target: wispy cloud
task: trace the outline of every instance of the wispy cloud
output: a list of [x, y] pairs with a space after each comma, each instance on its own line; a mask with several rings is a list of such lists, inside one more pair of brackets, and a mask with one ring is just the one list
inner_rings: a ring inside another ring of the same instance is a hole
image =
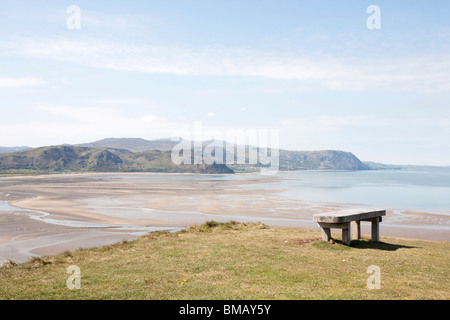
[[112, 104], [116, 105], [121, 104], [140, 104], [144, 102], [142, 100], [132, 99], [107, 99], [105, 100], [100, 100], [96, 101], [97, 103], [102, 104]]
[[0, 88], [11, 88], [24, 87], [40, 85], [47, 83], [45, 81], [39, 78], [33, 77], [25, 77], [23, 78], [0, 78]]
[[[399, 147], [405, 147], [401, 144], [417, 147], [420, 141], [438, 141], [443, 145], [448, 145], [447, 137], [450, 132], [450, 120], [437, 116], [424, 117], [414, 116], [387, 116], [371, 114], [342, 116], [336, 115], [311, 116], [302, 118], [281, 118], [276, 125], [280, 128], [280, 134], [283, 147], [290, 149], [313, 150], [322, 149], [361, 150], [365, 150], [375, 142], [378, 148], [395, 145]], [[437, 136], [436, 132], [441, 132]]]
[[213, 47], [196, 48], [122, 44], [117, 42], [102, 42], [95, 39], [84, 39], [74, 40], [61, 37], [38, 38], [13, 38], [0, 45], [6, 53], [20, 56], [69, 62], [91, 67], [149, 73], [159, 73], [195, 76], [204, 75], [257, 77], [298, 81], [307, 85], [332, 90], [355, 91], [372, 90], [425, 92], [448, 91], [450, 84], [450, 54], [426, 54], [376, 59], [360, 57], [351, 57], [317, 56], [284, 52], [263, 52], [237, 48]]
[[34, 107], [30, 112], [37, 111], [36, 119], [29, 119], [25, 120], [18, 118], [1, 121], [0, 130], [0, 136], [5, 137], [2, 144], [15, 143], [21, 142], [34, 147], [66, 143], [78, 143], [102, 139], [106, 137], [138, 137], [152, 139], [163, 137], [170, 137], [173, 131], [184, 124], [168, 120], [152, 114], [140, 115], [131, 115], [121, 108], [115, 109], [108, 106], [102, 107], [96, 106], [92, 107], [48, 104]]
[[165, 137], [181, 136], [188, 139], [208, 140], [213, 139], [226, 139], [226, 132], [230, 132], [250, 130], [257, 130], [257, 127], [242, 127], [231, 125], [212, 125], [207, 123], [201, 124], [201, 130], [198, 129], [197, 122], [167, 119], [155, 114], [130, 114], [121, 108], [113, 109], [109, 107], [85, 107], [70, 105], [49, 105], [35, 106], [32, 111], [38, 111], [39, 115], [35, 118], [24, 120], [16, 118], [3, 121], [0, 126], [0, 145], [8, 145], [8, 143], [28, 145], [34, 147], [67, 143], [78, 143], [98, 140], [108, 137], [120, 137], [154, 139]]

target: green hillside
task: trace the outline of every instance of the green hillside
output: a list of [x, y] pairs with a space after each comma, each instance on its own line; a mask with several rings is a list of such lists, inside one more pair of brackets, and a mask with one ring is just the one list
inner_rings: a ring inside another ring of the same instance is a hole
[[370, 170], [369, 166], [361, 162], [356, 156], [349, 152], [331, 150], [317, 151], [290, 151], [280, 150], [280, 170], [294, 170], [317, 169], [344, 170]]
[[163, 172], [222, 173], [233, 173], [233, 171], [224, 165], [216, 164], [208, 165], [204, 164], [194, 165], [176, 165], [172, 163], [170, 151], [162, 151], [156, 150], [133, 153], [126, 151], [116, 150], [98, 149], [85, 147], [63, 146], [55, 146], [51, 147], [44, 147], [21, 152], [17, 152], [0, 155], [0, 172], [7, 173], [57, 172]]

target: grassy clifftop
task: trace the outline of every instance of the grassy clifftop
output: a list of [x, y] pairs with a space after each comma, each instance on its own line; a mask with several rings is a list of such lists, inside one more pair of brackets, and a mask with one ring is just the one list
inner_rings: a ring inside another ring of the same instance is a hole
[[[381, 238], [382, 242], [377, 244], [364, 240], [352, 241], [351, 247], [319, 241], [320, 232], [306, 229], [290, 228], [272, 228], [261, 224], [225, 223], [211, 222], [176, 233], [158, 232], [131, 242], [124, 242], [106, 247], [80, 250], [50, 257], [36, 258], [24, 264], [8, 263], [0, 269], [0, 299], [403, 299], [449, 299], [450, 244], [446, 242], [422, 241]], [[81, 290], [67, 290], [67, 268], [72, 265], [79, 266], [81, 273]], [[373, 264], [380, 268], [381, 288], [369, 290], [367, 286], [367, 268]]]

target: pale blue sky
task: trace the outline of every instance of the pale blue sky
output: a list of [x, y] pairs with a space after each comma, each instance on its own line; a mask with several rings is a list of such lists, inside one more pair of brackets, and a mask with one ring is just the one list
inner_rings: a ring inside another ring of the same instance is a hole
[[[334, 149], [352, 152], [361, 159], [386, 163], [450, 165], [450, 1], [444, 1], [329, 1], [206, 0], [162, 1], [76, 1], [13, 1], [2, 3], [0, 14], [0, 146], [28, 145], [34, 147], [45, 145], [88, 142], [108, 137], [138, 137], [149, 139], [168, 137], [182, 127], [190, 128], [195, 121], [201, 121], [205, 129], [279, 129], [280, 147], [293, 150], [311, 150]], [[381, 10], [381, 30], [369, 30], [366, 25], [368, 5], [377, 4]], [[81, 11], [81, 30], [71, 30], [66, 27], [68, 5], [77, 5]]]

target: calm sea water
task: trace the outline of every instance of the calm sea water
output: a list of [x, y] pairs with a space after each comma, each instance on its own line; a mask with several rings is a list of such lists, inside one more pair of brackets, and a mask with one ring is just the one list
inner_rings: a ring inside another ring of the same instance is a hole
[[[279, 196], [304, 201], [346, 204], [380, 207], [393, 210], [411, 210], [450, 215], [450, 171], [438, 171], [375, 170], [371, 171], [307, 171], [287, 173], [280, 173], [273, 176], [283, 178], [271, 183], [252, 184], [242, 186], [247, 188], [270, 189], [276, 190], [285, 188], [285, 192], [278, 193]], [[256, 175], [237, 175], [137, 175], [133, 177], [117, 175], [113, 178], [134, 179], [148, 179], [166, 181], [224, 180], [244, 180], [250, 178], [264, 178], [268, 176]]]
[[285, 180], [273, 184], [259, 185], [264, 188], [280, 188], [287, 189], [279, 195], [299, 200], [338, 203], [346, 203], [379, 207], [390, 209], [423, 211], [431, 213], [450, 215], [450, 171], [411, 171], [389, 170], [376, 170], [372, 171], [310, 171], [278, 174]]

